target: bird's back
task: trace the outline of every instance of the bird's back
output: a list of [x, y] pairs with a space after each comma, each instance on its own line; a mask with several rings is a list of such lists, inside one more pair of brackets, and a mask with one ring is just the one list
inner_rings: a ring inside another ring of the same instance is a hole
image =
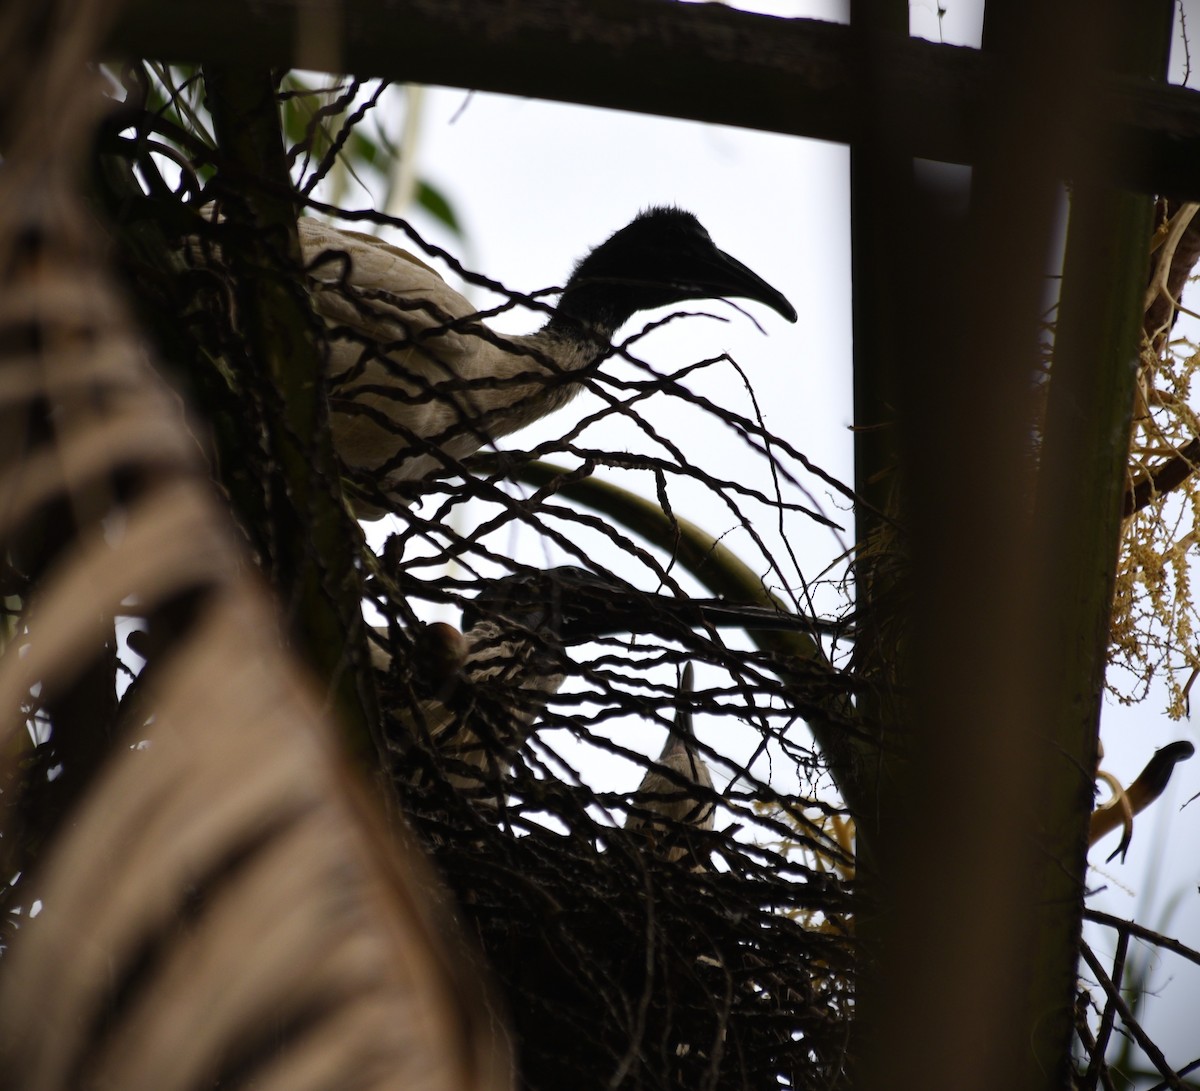
[[370, 236], [339, 230], [314, 219], [299, 220], [300, 240], [316, 309], [329, 326], [332, 426], [335, 448], [348, 469], [376, 473], [407, 451], [413, 456], [396, 465], [402, 479], [415, 479], [436, 468], [436, 459], [411, 450], [419, 437], [434, 437], [452, 426], [458, 417], [449, 394], [434, 394], [433, 387], [461, 376], [476, 339], [458, 328], [474, 309], [427, 264], [406, 251]]
[[[690, 720], [687, 713], [681, 712], [677, 725], [670, 733], [657, 762], [648, 769], [637, 791], [637, 809], [631, 810], [625, 824], [626, 829], [636, 831], [646, 837], [655, 851], [673, 862], [688, 855], [687, 830], [712, 830], [715, 822], [715, 807], [712, 800], [713, 782], [707, 764], [696, 751], [692, 742]], [[691, 682], [689, 669], [682, 688], [690, 692]]]
[[[648, 771], [638, 791], [651, 804], [654, 814], [667, 820], [664, 826], [669, 829], [672, 824], [684, 824], [697, 828], [712, 829], [714, 821], [714, 808], [709, 798], [713, 790], [713, 782], [706, 763], [687, 742], [673, 734], [654, 766]], [[635, 813], [630, 816], [628, 828], [643, 828], [655, 819]], [[656, 767], [663, 767], [677, 775], [674, 780]], [[696, 788], [681, 786], [680, 779]]]
[[[331, 424], [336, 451], [349, 469], [366, 473], [381, 490], [446, 469], [498, 437], [513, 431], [565, 401], [574, 390], [553, 373], [564, 370], [547, 357], [555, 354], [553, 336], [498, 336], [475, 319], [476, 309], [421, 259], [380, 239], [305, 218], [297, 225], [316, 309], [330, 327]], [[377, 518], [383, 510], [368, 503], [356, 503], [359, 516]], [[575, 360], [564, 360], [566, 371], [577, 367]]]

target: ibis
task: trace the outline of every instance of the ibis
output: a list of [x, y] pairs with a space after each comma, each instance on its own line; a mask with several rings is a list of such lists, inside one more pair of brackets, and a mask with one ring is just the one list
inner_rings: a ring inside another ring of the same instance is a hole
[[307, 218], [299, 220], [300, 241], [315, 307], [329, 328], [331, 423], [335, 448], [350, 477], [353, 507], [360, 518], [374, 519], [412, 500], [413, 483], [435, 472], [454, 473], [462, 459], [564, 405], [612, 351], [612, 338], [633, 315], [649, 309], [700, 299], [733, 297], [762, 303], [793, 323], [798, 315], [786, 298], [748, 267], [718, 248], [694, 214], [674, 207], [652, 207], [596, 247], [575, 266], [543, 328], [529, 335], [501, 335], [488, 328], [474, 306], [418, 257], [376, 238]]
[[684, 703], [693, 693], [693, 666], [689, 662], [684, 669], [679, 689], [681, 703], [663, 749], [656, 763], [648, 768], [636, 794], [637, 806], [628, 815], [624, 828], [642, 833], [655, 853], [672, 862], [680, 860], [691, 852], [687, 836], [690, 830], [712, 830], [714, 823], [713, 782], [706, 763], [696, 751], [692, 715]]
[[679, 639], [694, 627], [734, 627], [746, 629], [808, 629], [811, 620], [761, 606], [734, 604], [722, 599], [688, 599], [641, 591], [627, 583], [569, 565], [544, 571], [524, 571], [492, 581], [464, 607], [462, 633], [445, 623], [427, 627], [414, 643], [427, 697], [414, 701], [411, 687], [392, 674], [392, 656], [385, 630], [375, 629], [371, 655], [380, 680], [383, 707], [394, 727], [389, 731], [389, 746], [403, 776], [412, 774], [412, 743], [434, 757], [446, 781], [459, 790], [479, 791], [492, 800], [550, 697], [559, 689], [569, 668], [565, 649], [595, 639], [625, 632]]

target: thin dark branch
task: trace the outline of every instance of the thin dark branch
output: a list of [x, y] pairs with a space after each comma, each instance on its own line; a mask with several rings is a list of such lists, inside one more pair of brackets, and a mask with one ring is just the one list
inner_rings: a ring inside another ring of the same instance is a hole
[[[1104, 1060], [1102, 1051], [1098, 1051], [1096, 1039], [1092, 1035], [1086, 1021], [1086, 1012], [1089, 1002], [1089, 994], [1084, 989], [1077, 999], [1077, 1022], [1076, 1031], [1087, 1053], [1093, 1059], [1088, 1071], [1089, 1077], [1093, 1066], [1099, 1061], [1096, 1071], [1097, 1077], [1105, 1091], [1116, 1091], [1109, 1068]], [[1081, 1086], [1088, 1086], [1086, 1082]]]
[[1115, 985], [1088, 944], [1082, 943], [1081, 953], [1125, 1025], [1138, 1045], [1165, 1080], [1165, 1086], [1175, 1091], [1182, 1091], [1183, 1085], [1179, 1075], [1170, 1066], [1159, 1048], [1140, 1025], [1132, 1011], [1121, 995], [1119, 987]]
[[[1200, 1068], [1200, 1059], [1199, 1057], [1177, 1071], [1180, 1076], [1186, 1076]], [[1171, 1085], [1166, 1082], [1160, 1082], [1150, 1089], [1150, 1091], [1168, 1091]]]
[[[1096, 1041], [1091, 1051], [1091, 1060], [1082, 1085], [1083, 1091], [1093, 1091], [1105, 1069], [1105, 1055], [1114, 1024], [1116, 1011], [1110, 995], [1104, 1010]], [[1128, 949], [1129, 932], [1119, 932], [1118, 937], [1118, 947], [1113, 959], [1112, 979], [1119, 993], [1122, 984], [1123, 976]]]
[[1200, 952], [1180, 942], [1137, 923], [1095, 909], [1085, 909], [1083, 919], [1124, 932], [1178, 955], [1200, 966]]
[[1193, 439], [1173, 453], [1166, 461], [1160, 464], [1146, 476], [1127, 488], [1124, 500], [1123, 516], [1127, 517], [1146, 507], [1154, 500], [1176, 489], [1191, 477], [1200, 462], [1200, 439]]

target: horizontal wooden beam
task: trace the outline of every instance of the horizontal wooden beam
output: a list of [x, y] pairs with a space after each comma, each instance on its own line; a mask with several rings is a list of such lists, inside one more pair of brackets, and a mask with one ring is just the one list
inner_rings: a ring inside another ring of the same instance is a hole
[[[671, 0], [292, 0], [131, 0], [110, 39], [111, 54], [185, 62], [210, 60], [319, 70], [549, 99], [751, 128], [851, 144], [865, 131], [874, 106], [884, 94], [903, 141], [917, 158], [973, 163], [996, 81], [991, 61], [976, 50], [905, 38], [863, 42], [847, 25], [744, 13], [716, 4], [687, 4]], [[1146, 191], [1200, 200], [1200, 94], [1151, 81], [1111, 76], [1094, 89], [1096, 139], [1090, 146], [1111, 149], [1103, 159], [1055, 164], [1063, 176], [1108, 181]]]

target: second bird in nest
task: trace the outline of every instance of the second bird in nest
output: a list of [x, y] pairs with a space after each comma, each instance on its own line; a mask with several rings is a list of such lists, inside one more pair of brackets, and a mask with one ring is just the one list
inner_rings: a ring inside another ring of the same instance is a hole
[[634, 807], [627, 816], [625, 828], [642, 833], [652, 849], [667, 860], [677, 861], [691, 854], [701, 867], [702, 855], [690, 841], [689, 834], [694, 830], [712, 830], [715, 822], [714, 786], [707, 764], [696, 749], [692, 711], [684, 703], [692, 698], [694, 683], [693, 667], [690, 661], [684, 668], [679, 688], [680, 707], [659, 758], [646, 772], [636, 794]]
[[[791, 630], [808, 628], [808, 620], [768, 608], [718, 599], [690, 599], [639, 590], [628, 584], [569, 565], [542, 572], [531, 570], [487, 582], [479, 595], [464, 605], [462, 633], [443, 622], [422, 629], [413, 645], [420, 664], [393, 663], [386, 630], [375, 629], [372, 649], [396, 772], [403, 780], [420, 780], [422, 768], [440, 768], [439, 777], [456, 789], [492, 801], [504, 793], [512, 762], [570, 669], [567, 648], [618, 634], [656, 635], [672, 642], [693, 640], [692, 631], [728, 627], [751, 630]], [[687, 798], [677, 777], [660, 790], [657, 785], [672, 778], [664, 773], [641, 792], [649, 793], [634, 825], [655, 840], [673, 825], [701, 825], [712, 818], [711, 791]], [[691, 745], [690, 716], [683, 714], [659, 763], [703, 786], [707, 769], [690, 774], [675, 760], [677, 748], [699, 761]], [[438, 692], [415, 701], [409, 674], [412, 668]], [[690, 680], [681, 695], [690, 699]], [[593, 679], [603, 685], [603, 672]]]
[[718, 248], [694, 215], [674, 207], [655, 207], [644, 212], [580, 260], [565, 286], [558, 306], [539, 332], [518, 336], [496, 334], [480, 321], [475, 307], [418, 258], [371, 236], [340, 230], [311, 218], [299, 221], [300, 239], [316, 307], [329, 326], [332, 425], [335, 449], [355, 483], [354, 507], [359, 518], [377, 518], [412, 498], [404, 486], [435, 472], [454, 472], [461, 458], [563, 406], [578, 390], [582, 379], [611, 353], [611, 337], [637, 312], [691, 300], [732, 297], [758, 301], [794, 323], [797, 313], [784, 296], [738, 260]]

